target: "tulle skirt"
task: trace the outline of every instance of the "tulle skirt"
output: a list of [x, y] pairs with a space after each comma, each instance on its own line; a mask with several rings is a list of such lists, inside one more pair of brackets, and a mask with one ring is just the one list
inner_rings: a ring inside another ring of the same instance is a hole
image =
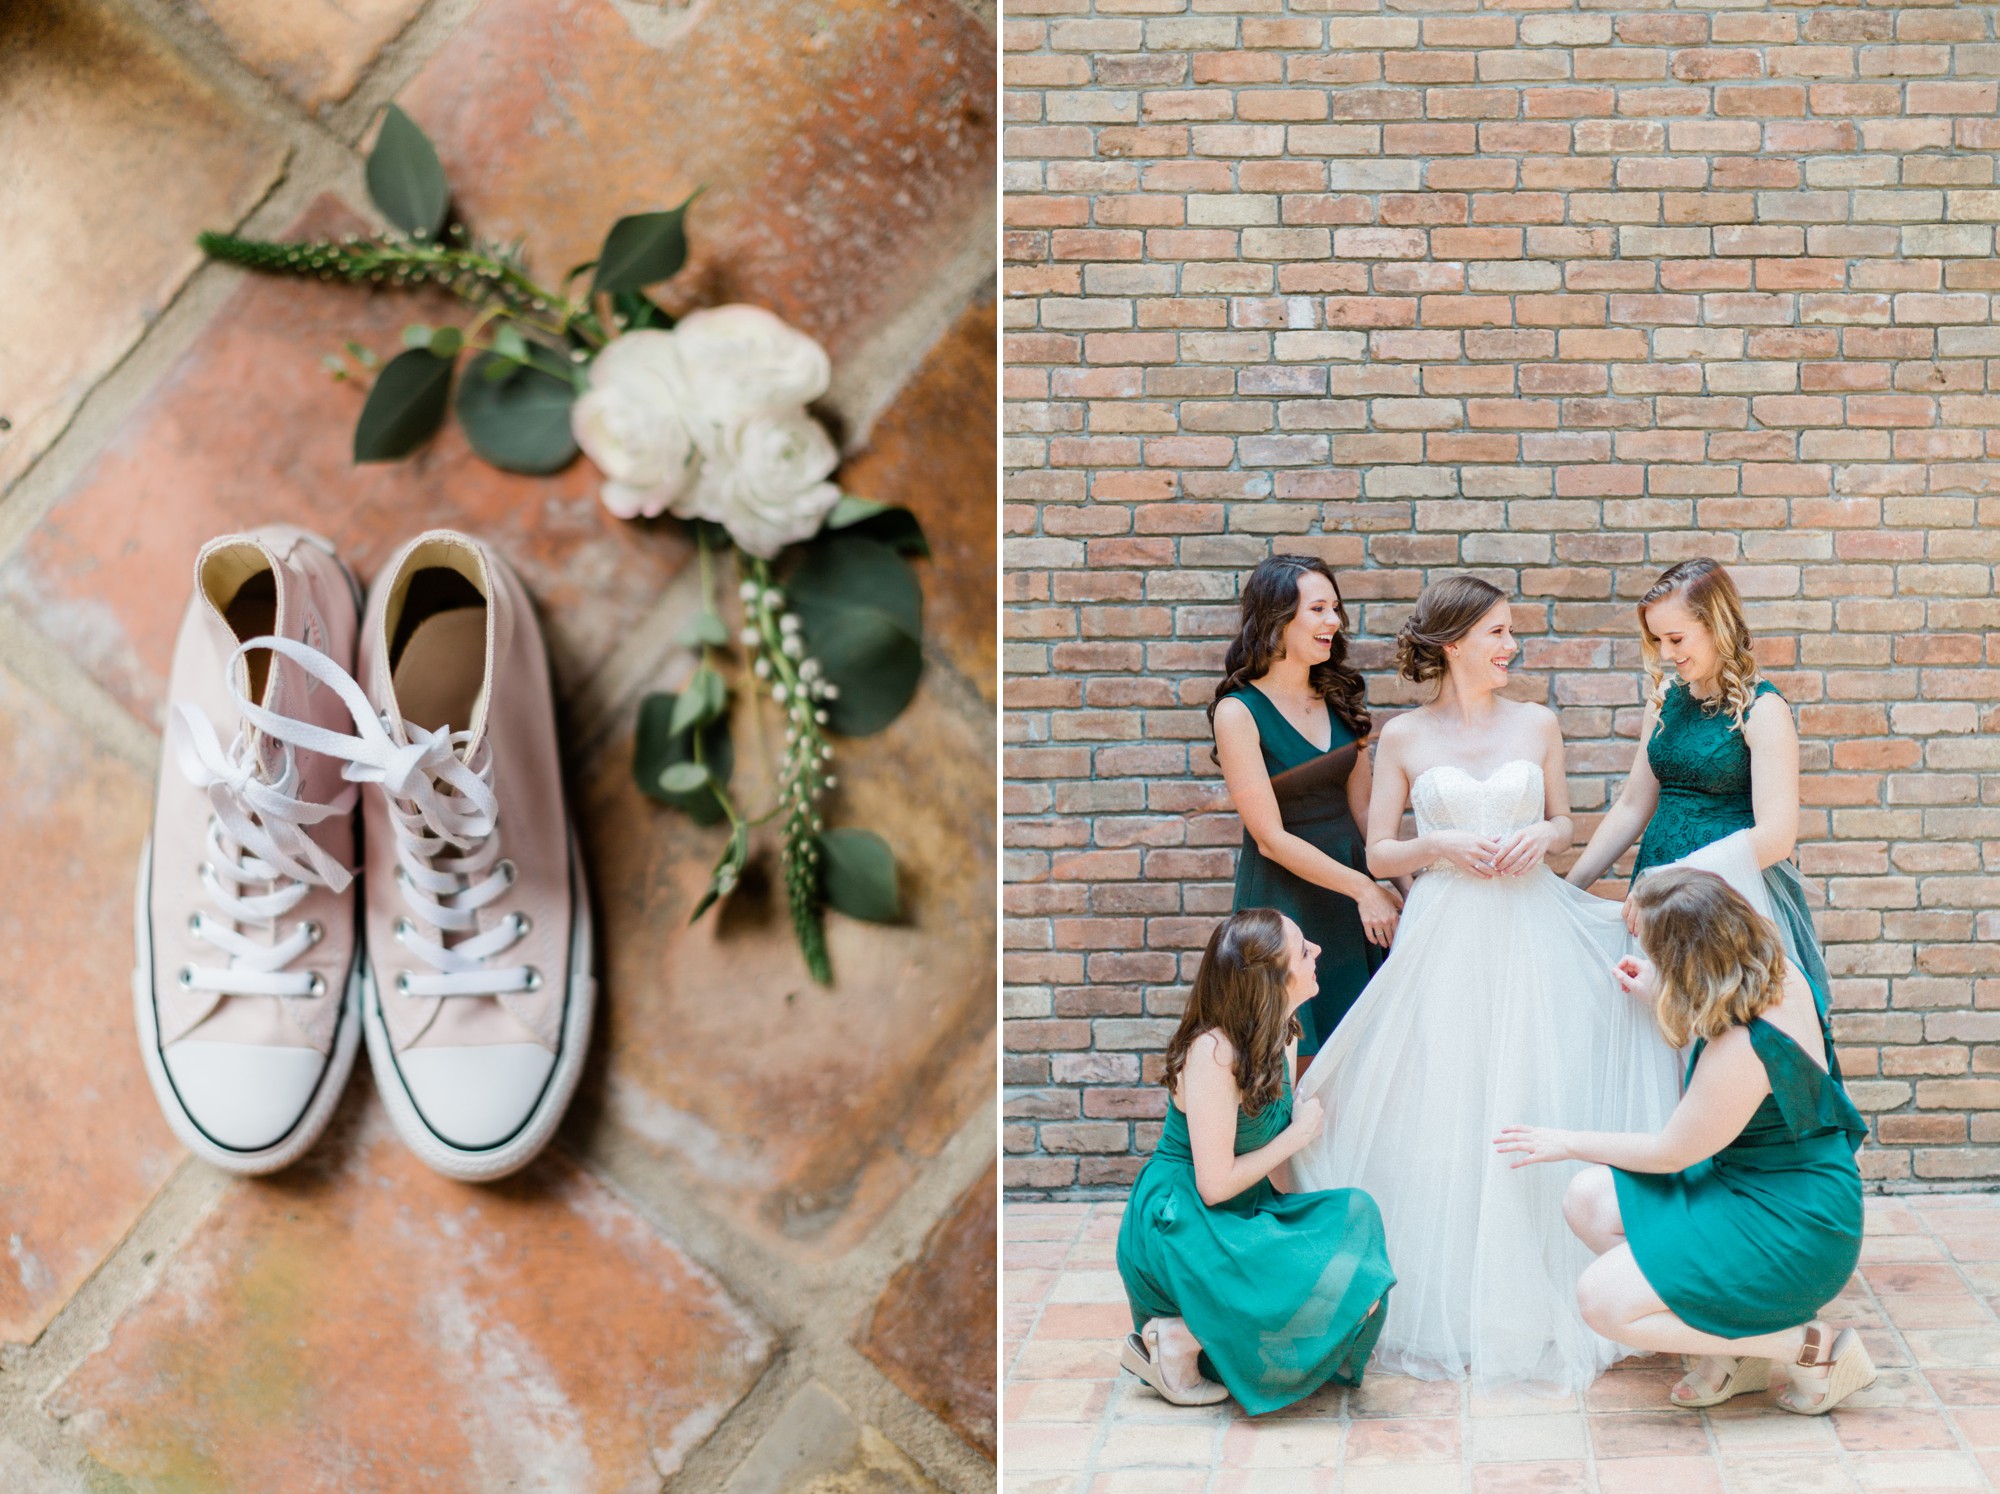
[[1619, 906], [1572, 887], [1543, 867], [1522, 877], [1482, 880], [1450, 867], [1425, 873], [1413, 887], [1388, 959], [1297, 1085], [1300, 1096], [1316, 1094], [1328, 1108], [1326, 1129], [1292, 1164], [1301, 1189], [1361, 1188], [1379, 1204], [1398, 1289], [1372, 1367], [1417, 1376], [1578, 1390], [1628, 1351], [1594, 1333], [1582, 1320], [1575, 1295], [1578, 1279], [1593, 1257], [1566, 1225], [1561, 1198], [1582, 1163], [1544, 1164], [1516, 1169], [1492, 1145], [1502, 1125], [1525, 1124], [1595, 1131], [1658, 1131], [1679, 1099], [1678, 1056], [1659, 1035], [1651, 1009], [1618, 989], [1611, 968], [1632, 949]]

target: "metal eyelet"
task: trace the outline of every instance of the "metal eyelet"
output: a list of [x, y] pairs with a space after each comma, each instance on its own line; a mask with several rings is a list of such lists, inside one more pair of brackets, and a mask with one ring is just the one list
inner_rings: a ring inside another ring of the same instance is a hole
[[512, 886], [518, 879], [518, 870], [515, 863], [510, 859], [502, 859], [496, 866], [495, 870], [503, 879], [506, 885]]
[[317, 944], [322, 940], [324, 933], [322, 926], [317, 920], [307, 920], [302, 926], [307, 938], [308, 944]]
[[190, 915], [188, 922], [189, 931], [199, 935], [202, 930], [203, 916], [198, 912]]
[[182, 966], [178, 973], [178, 983], [182, 989], [192, 989], [193, 971], [191, 966]]
[[525, 937], [532, 928], [532, 921], [526, 914], [518, 912], [512, 915], [512, 921], [516, 937]]
[[411, 978], [409, 972], [399, 972], [395, 979], [395, 988], [399, 994], [406, 995], [410, 994]]
[[326, 984], [322, 976], [318, 972], [310, 973], [307, 994], [315, 998], [324, 995], [326, 988]]
[[542, 984], [542, 977], [540, 971], [534, 967], [527, 967], [524, 990], [531, 992], [539, 990]]
[[407, 871], [403, 866], [397, 865], [394, 869], [394, 880], [400, 886], [406, 887], [410, 884]]
[[400, 940], [415, 933], [415, 925], [408, 917], [399, 917], [394, 922], [392, 929], [393, 936]]

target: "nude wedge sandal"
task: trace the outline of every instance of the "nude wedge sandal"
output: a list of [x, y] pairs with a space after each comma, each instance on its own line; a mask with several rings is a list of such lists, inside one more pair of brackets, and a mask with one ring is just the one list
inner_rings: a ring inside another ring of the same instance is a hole
[[[1852, 1329], [1844, 1329], [1827, 1344], [1828, 1326], [1817, 1322], [1806, 1325], [1804, 1343], [1795, 1365], [1791, 1385], [1775, 1399], [1781, 1408], [1799, 1415], [1823, 1415], [1834, 1409], [1841, 1401], [1876, 1382], [1876, 1370], [1860, 1335]], [[1817, 1374], [1802, 1379], [1796, 1371], [1826, 1370], [1822, 1388], [1814, 1384]], [[1815, 1392], [1808, 1402], [1801, 1393]]]
[[1136, 1375], [1170, 1404], [1185, 1406], [1204, 1406], [1218, 1403], [1228, 1398], [1226, 1386], [1199, 1377], [1196, 1385], [1185, 1391], [1173, 1388], [1168, 1383], [1163, 1364], [1152, 1351], [1157, 1345], [1157, 1338], [1146, 1339], [1136, 1332], [1127, 1334], [1121, 1348], [1120, 1365]]
[[[1720, 1385], [1713, 1391], [1694, 1397], [1681, 1397], [1669, 1392], [1669, 1404], [1679, 1409], [1702, 1409], [1723, 1403], [1740, 1394], [1761, 1392], [1769, 1388], [1771, 1361], [1763, 1358], [1741, 1357], [1729, 1361], [1731, 1366]], [[1683, 1356], [1688, 1372], [1676, 1386], [1676, 1390], [1691, 1382], [1698, 1358], [1708, 1357], [1727, 1360], [1728, 1356], [1691, 1356]]]

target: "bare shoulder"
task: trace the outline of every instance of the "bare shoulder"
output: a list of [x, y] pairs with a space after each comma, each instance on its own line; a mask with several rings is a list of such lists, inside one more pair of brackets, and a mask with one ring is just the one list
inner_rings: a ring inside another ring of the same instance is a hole
[[1551, 708], [1538, 702], [1517, 702], [1511, 702], [1513, 720], [1523, 723], [1526, 728], [1544, 737], [1560, 737], [1559, 718]]
[[1188, 1052], [1190, 1061], [1198, 1060], [1219, 1065], [1226, 1068], [1233, 1064], [1234, 1055], [1233, 1046], [1219, 1029], [1210, 1028], [1197, 1035], [1190, 1044]]
[[1373, 734], [1373, 740], [1380, 748], [1400, 751], [1421, 738], [1426, 729], [1422, 709], [1418, 708], [1401, 712], [1378, 725]]
[[1722, 1078], [1745, 1078], [1763, 1073], [1762, 1064], [1756, 1055], [1747, 1026], [1733, 1026], [1706, 1043], [1697, 1064], [1697, 1070]]
[[1767, 691], [1755, 697], [1746, 715], [1746, 729], [1782, 732], [1791, 726], [1793, 719], [1790, 704], [1777, 691]]

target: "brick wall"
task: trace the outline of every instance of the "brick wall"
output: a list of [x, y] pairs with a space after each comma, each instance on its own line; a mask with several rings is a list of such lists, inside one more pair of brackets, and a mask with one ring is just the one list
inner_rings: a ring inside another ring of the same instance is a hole
[[1865, 1172], [1890, 1189], [2000, 1176], [2000, 658], [1994, 565], [2000, 544], [2000, 328], [1996, 328], [2000, 44], [1986, 5], [1507, 8], [1317, 0], [1010, 0], [1006, 8], [1008, 383], [1008, 1183], [1023, 1192], [1122, 1187], [1153, 1144], [1164, 1103], [1156, 1068], [1203, 939], [1227, 904], [1239, 829], [1218, 800], [1204, 717], [1244, 569], [1275, 548], [1319, 552], [1340, 572], [1377, 705], [1409, 700], [1388, 674], [1389, 640], [1426, 578], [1473, 569], [1514, 594], [1528, 692], [1561, 712], [1581, 837], [1616, 790], [1634, 749], [1641, 691], [1630, 601], [1666, 564], [1699, 552], [1727, 560], [1750, 602], [1765, 667], [1796, 707], [1806, 773], [1800, 855], [1833, 971], [1842, 1059], [1875, 1129]]

